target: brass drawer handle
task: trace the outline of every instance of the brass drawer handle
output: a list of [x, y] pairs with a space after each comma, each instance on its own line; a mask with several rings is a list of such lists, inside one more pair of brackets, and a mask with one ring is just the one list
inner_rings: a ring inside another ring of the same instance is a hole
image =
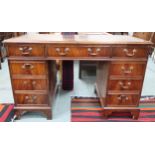
[[137, 51], [136, 49], [133, 49], [132, 52], [128, 52], [130, 51], [127, 49], [123, 49], [124, 53], [125, 51], [126, 56], [133, 57]]
[[21, 51], [21, 54], [25, 56], [30, 54], [31, 53], [33, 48], [32, 47], [28, 47], [24, 46], [26, 47], [19, 47], [19, 51]]
[[36, 81], [32, 81], [32, 85], [35, 86], [36, 85]]
[[23, 83], [25, 86], [28, 82], [27, 81], [23, 81]]
[[24, 86], [31, 86], [32, 84], [33, 89], [34, 89], [36, 85], [36, 81], [32, 81], [30, 84], [28, 81], [23, 81]]
[[36, 81], [32, 81], [32, 88], [35, 89], [36, 87], [37, 82]]
[[32, 103], [36, 101], [37, 97], [38, 96], [33, 95], [35, 96], [25, 96], [26, 103], [27, 102]]
[[122, 70], [124, 74], [131, 74], [134, 68], [133, 66], [130, 66], [127, 70], [124, 65], [123, 67], [122, 65], [121, 70]]
[[95, 51], [91, 48], [88, 48], [87, 50], [89, 54], [89, 55], [93, 56], [97, 56], [101, 50], [101, 48], [97, 48]]
[[56, 48], [56, 52], [61, 56], [63, 56], [67, 55], [70, 50], [69, 48], [65, 48], [64, 51], [60, 51], [62, 50], [60, 48]]
[[[36, 81], [32, 81], [32, 85], [36, 85]], [[27, 81], [22, 82], [26, 85], [27, 83], [28, 85], [28, 81]]]
[[29, 63], [22, 65], [22, 69], [33, 69], [35, 67], [31, 64], [27, 64]]
[[121, 101], [125, 101], [129, 100], [128, 96], [124, 95], [120, 95], [116, 98]]
[[119, 83], [119, 85], [120, 85], [122, 89], [129, 89], [130, 85], [131, 87], [131, 82], [127, 82], [126, 86], [121, 80]]

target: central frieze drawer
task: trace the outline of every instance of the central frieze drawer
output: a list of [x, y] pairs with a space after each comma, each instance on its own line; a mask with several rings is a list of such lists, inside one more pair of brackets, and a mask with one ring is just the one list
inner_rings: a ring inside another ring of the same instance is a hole
[[43, 79], [38, 79], [40, 80], [36, 79], [13, 79], [12, 82], [14, 90], [47, 90], [47, 80]]
[[110, 66], [110, 76], [114, 75], [119, 76], [142, 76], [144, 75], [145, 67], [146, 67], [146, 63], [144, 62], [112, 62]]
[[128, 95], [129, 94], [123, 94], [113, 95], [109, 94], [108, 96], [107, 94], [106, 105], [107, 106], [118, 106], [116, 107], [121, 106], [119, 107], [124, 106], [137, 106], [139, 102], [139, 95], [132, 94]]
[[9, 62], [10, 64], [11, 74], [15, 74], [30, 75], [43, 75], [47, 74], [47, 68], [46, 64], [47, 66], [46, 62], [42, 61], [36, 61], [38, 62], [30, 61], [11, 61]]
[[113, 52], [112, 53], [113, 57], [120, 57], [135, 58], [147, 58], [148, 56], [148, 51], [147, 50], [149, 49], [143, 48], [138, 48], [134, 47], [136, 48], [132, 47], [134, 48], [130, 47], [131, 48], [127, 47], [128, 48], [124, 47], [115, 47], [117, 48], [113, 48]]
[[9, 56], [15, 56], [30, 57], [44, 57], [45, 55], [45, 49], [44, 45], [41, 45], [37, 44], [39, 45], [27, 44], [20, 44], [22, 45], [18, 44], [20, 45], [9, 45], [8, 48], [8, 52]]
[[110, 80], [108, 85], [108, 89], [111, 91], [122, 91], [127, 90], [125, 91], [129, 90], [130, 91], [141, 90], [142, 82], [142, 80]]
[[110, 57], [111, 55], [111, 48], [105, 47], [71, 47], [67, 46], [63, 47], [55, 46], [48, 46], [47, 55], [50, 57], [66, 57], [64, 56], [69, 57]]
[[24, 105], [25, 104], [31, 104], [32, 105], [33, 104], [35, 105], [40, 104], [38, 105], [48, 104], [47, 99], [48, 99], [48, 95], [44, 94], [15, 94], [15, 100], [17, 105], [20, 104]]

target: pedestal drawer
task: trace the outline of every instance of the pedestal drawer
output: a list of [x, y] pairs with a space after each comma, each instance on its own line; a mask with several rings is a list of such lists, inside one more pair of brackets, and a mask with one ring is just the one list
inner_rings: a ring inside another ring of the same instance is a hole
[[142, 80], [129, 80], [131, 79], [127, 80], [128, 79], [124, 80], [125, 79], [121, 80], [109, 80], [108, 86], [108, 90], [113, 91], [125, 91], [123, 90], [128, 91], [133, 91], [137, 90], [140, 91], [142, 86]]
[[120, 94], [116, 95], [112, 94], [108, 94], [110, 95], [107, 95], [106, 104], [106, 106], [112, 106], [116, 107], [114, 106], [118, 107], [121, 106], [119, 107], [124, 106], [130, 106], [128, 107], [133, 106], [137, 106], [139, 102], [139, 95], [135, 94], [129, 94], [131, 95], [125, 94]]
[[17, 45], [9, 45], [8, 48], [8, 52], [9, 56], [17, 56], [32, 57], [44, 57], [45, 55], [45, 50], [44, 45], [36, 45], [38, 46], [31, 44], [21, 44]]
[[14, 90], [46, 90], [47, 88], [47, 80], [43, 79], [38, 79], [40, 80], [36, 79], [15, 79], [13, 80], [12, 81], [12, 82]]
[[30, 61], [11, 61], [9, 62], [10, 66], [11, 72], [12, 75], [16, 74], [29, 75], [43, 75], [47, 74], [47, 66], [46, 62], [42, 61], [36, 61], [38, 62]]
[[111, 62], [110, 69], [110, 76], [114, 75], [125, 76], [143, 76], [144, 74], [145, 69], [146, 65], [146, 63], [144, 62], [113, 62], [112, 64]]
[[112, 53], [113, 57], [120, 57], [135, 58], [147, 58], [148, 56], [148, 52], [147, 50], [149, 49], [145, 48], [143, 48], [129, 47], [131, 48], [127, 47], [121, 47], [123, 48], [119, 47], [115, 47], [117, 48], [113, 48], [113, 52]]
[[20, 104], [23, 105], [25, 104], [37, 106], [38, 105], [48, 104], [48, 95], [44, 94], [15, 94], [15, 97], [16, 105]]

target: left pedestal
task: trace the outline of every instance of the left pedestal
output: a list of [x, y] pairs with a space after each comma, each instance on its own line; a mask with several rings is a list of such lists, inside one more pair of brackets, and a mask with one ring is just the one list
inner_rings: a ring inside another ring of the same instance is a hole
[[11, 79], [14, 97], [15, 103], [15, 113], [18, 118], [19, 118], [24, 114], [27, 112], [39, 112], [44, 114], [47, 118], [48, 119], [52, 119], [52, 106], [51, 104], [55, 94], [56, 90], [56, 72], [55, 61], [37, 61], [13, 60], [9, 60], [9, 64]]

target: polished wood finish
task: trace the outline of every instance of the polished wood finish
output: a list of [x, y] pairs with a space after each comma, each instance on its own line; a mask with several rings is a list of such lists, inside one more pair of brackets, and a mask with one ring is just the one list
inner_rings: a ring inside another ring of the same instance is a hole
[[10, 70], [12, 75], [16, 75], [14, 74], [21, 75], [43, 75], [48, 74], [47, 71], [47, 63], [43, 61], [34, 62], [34, 61], [11, 61], [9, 62], [10, 66]]
[[123, 105], [123, 107], [127, 106], [128, 107], [133, 106], [131, 107], [136, 106], [137, 106], [139, 101], [139, 97], [138, 94], [134, 94], [130, 93], [131, 94], [126, 94], [120, 93], [122, 94], [116, 94], [118, 95], [112, 94], [108, 94], [105, 106], [108, 107], [120, 107], [118, 106], [122, 107]]
[[94, 47], [87, 45], [89, 46], [81, 46], [77, 48], [76, 46], [70, 46], [72, 45], [65, 46], [67, 45], [60, 45], [62, 46], [58, 45], [57, 46], [55, 45], [51, 45], [53, 46], [48, 46], [47, 49], [47, 56], [50, 57], [60, 57], [58, 58], [62, 57], [62, 59], [65, 57], [69, 57], [74, 58], [76, 57], [81, 58], [79, 57], [83, 58], [96, 57], [94, 58], [99, 57], [99, 58], [102, 57], [110, 57], [111, 55], [111, 50], [107, 47], [108, 48], [97, 47], [99, 48]]
[[113, 52], [113, 57], [117, 57], [132, 58], [147, 58], [148, 57], [148, 53], [146, 51], [148, 50], [145, 48], [138, 48], [132, 47], [128, 48], [130, 47], [125, 48], [127, 47], [119, 48], [121, 47], [117, 47], [113, 49], [112, 54]]
[[68, 44], [79, 45], [87, 45], [85, 44], [92, 45], [98, 45], [95, 47], [98, 47], [100, 45], [105, 45], [103, 46], [110, 45], [144, 45], [144, 46], [152, 44], [148, 41], [147, 41], [130, 36], [114, 35], [62, 35], [36, 34], [28, 34], [23, 36], [22, 36], [5, 40], [4, 43], [7, 44], [11, 44], [15, 43], [22, 44], [20, 43], [39, 44], [66, 44], [66, 47]]
[[48, 79], [36, 79], [32, 78], [34, 79], [13, 79], [12, 82], [13, 86], [15, 90], [46, 90], [47, 88], [47, 83], [48, 85], [47, 80]]
[[32, 44], [25, 44], [17, 45], [11, 44], [13, 45], [8, 46], [9, 56], [20, 57], [44, 57], [45, 55], [45, 49], [44, 45], [40, 45], [36, 46]]
[[[17, 115], [21, 115], [26, 111], [39, 111], [46, 114], [49, 119], [51, 112], [50, 113], [51, 104], [55, 96], [56, 88], [56, 65], [55, 60], [80, 60], [97, 61], [97, 68], [96, 91], [100, 99], [101, 104], [104, 110], [105, 118], [114, 112], [121, 111], [126, 111], [131, 113], [135, 119], [138, 118], [139, 112], [138, 106], [142, 88], [148, 56], [152, 51], [152, 43], [144, 40], [129, 36], [111, 35], [64, 35], [66, 36], [59, 35], [37, 34], [35, 35], [28, 35], [6, 40], [4, 42], [7, 48], [9, 56], [9, 64], [15, 101], [15, 107]], [[25, 54], [24, 57], [19, 49], [22, 45]], [[32, 54], [27, 54], [30, 50]], [[28, 86], [24, 86], [26, 82]]]
[[117, 62], [113, 61], [115, 62], [111, 62], [110, 71], [109, 70], [110, 76], [118, 76], [116, 77], [121, 76], [131, 77], [138, 76], [143, 76], [144, 74], [145, 69], [146, 65], [146, 62], [132, 62], [134, 61], [130, 62]]
[[55, 93], [56, 93], [56, 64], [54, 61], [50, 62], [44, 61], [21, 61], [9, 60], [9, 64], [12, 81], [12, 84], [15, 101], [15, 105], [16, 115], [20, 118], [22, 114], [23, 114], [28, 111], [38, 112], [38, 111], [43, 113], [43, 114], [47, 116], [48, 119], [51, 119], [52, 116], [51, 111], [51, 102], [53, 101]]
[[26, 106], [35, 105], [39, 104], [37, 105], [44, 105], [44, 106], [46, 105], [45, 102], [47, 103], [48, 101], [47, 102], [48, 97], [47, 95], [40, 93], [41, 94], [37, 93], [39, 94], [35, 94], [21, 93], [23, 94], [19, 93], [15, 93], [15, 98], [16, 102], [18, 105], [19, 107], [22, 103], [23, 104]]
[[109, 80], [109, 91], [135, 91], [135, 90], [137, 91], [141, 89], [142, 81], [143, 80], [139, 80], [133, 79], [135, 80], [131, 79], [122, 79], [118, 80], [120, 79], [115, 80], [117, 79], [111, 80], [113, 79]]

